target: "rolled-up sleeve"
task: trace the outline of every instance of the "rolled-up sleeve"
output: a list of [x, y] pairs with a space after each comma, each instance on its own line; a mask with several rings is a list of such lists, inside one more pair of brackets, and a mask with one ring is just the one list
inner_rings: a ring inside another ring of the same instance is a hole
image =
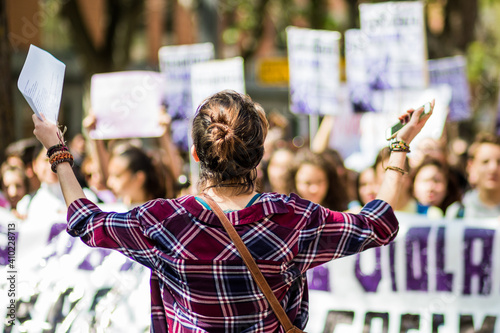
[[117, 250], [132, 259], [148, 267], [153, 268], [155, 263], [154, 248], [154, 244], [151, 239], [145, 236], [143, 227], [137, 217], [137, 210], [132, 210], [126, 213], [103, 212], [93, 203], [86, 199], [77, 199], [68, 207], [67, 222], [68, 220], [67, 232], [74, 237], [80, 237], [83, 242], [89, 246], [105, 248]]
[[359, 214], [346, 213], [331, 211], [320, 206], [315, 211], [316, 216], [310, 220], [312, 222], [304, 229], [303, 246], [304, 254], [302, 257], [304, 261], [304, 268], [307, 269], [320, 265], [331, 260], [358, 253], [367, 249], [389, 244], [396, 236], [399, 229], [399, 225], [393, 210], [390, 205], [381, 200], [374, 200], [365, 205]]

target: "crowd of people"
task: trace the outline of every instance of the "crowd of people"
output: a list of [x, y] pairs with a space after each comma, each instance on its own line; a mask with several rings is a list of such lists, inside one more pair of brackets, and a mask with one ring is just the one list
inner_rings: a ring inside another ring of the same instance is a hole
[[[169, 116], [162, 117], [163, 136], [153, 139], [92, 140], [88, 134], [98, 120], [90, 113], [83, 121], [84, 132], [67, 139], [67, 147], [59, 144], [53, 126], [34, 117], [36, 140], [28, 139], [13, 143], [6, 151], [6, 157], [1, 166], [0, 206], [9, 210], [22, 221], [36, 221], [40, 229], [40, 216], [50, 222], [67, 213], [69, 235], [81, 237], [86, 245], [116, 249], [151, 269], [151, 301], [153, 310], [162, 303], [165, 311], [152, 311], [152, 325], [164, 331], [165, 312], [170, 325], [183, 322], [190, 316], [189, 322], [228, 328], [231, 318], [218, 322], [209, 320], [206, 304], [198, 303], [193, 295], [173, 289], [167, 294], [163, 287], [190, 282], [195, 292], [205, 293], [211, 289], [203, 285], [209, 282], [236, 278], [222, 273], [203, 277], [172, 274], [164, 266], [158, 267], [151, 253], [160, 246], [159, 256], [168, 262], [164, 254], [181, 249], [212, 264], [219, 255], [218, 245], [224, 238], [219, 228], [204, 230], [214, 221], [199, 205], [210, 210], [199, 193], [203, 191], [216, 198], [227, 212], [249, 209], [249, 221], [242, 221], [245, 232], [258, 234], [259, 241], [250, 245], [261, 260], [285, 250], [276, 241], [275, 232], [286, 232], [287, 241], [306, 242], [311, 232], [322, 241], [314, 242], [319, 248], [301, 243], [287, 248], [314, 252], [307, 254], [291, 254], [308, 258], [299, 269], [283, 273], [294, 275], [287, 283], [288, 306], [295, 314], [294, 324], [303, 327], [307, 321], [307, 307], [299, 306], [305, 281], [305, 272], [332, 259], [331, 252], [342, 244], [332, 239], [344, 233], [360, 244], [356, 249], [341, 249], [348, 255], [391, 242], [397, 232], [397, 221], [391, 210], [423, 215], [430, 219], [500, 218], [500, 136], [481, 132], [469, 145], [466, 156], [451, 156], [447, 142], [428, 138], [421, 140], [414, 146], [409, 144], [428, 120], [413, 117], [410, 125], [404, 128], [400, 141], [380, 150], [370, 166], [360, 171], [347, 168], [339, 151], [322, 144], [299, 144], [288, 136], [288, 122], [275, 115], [268, 115], [247, 96], [225, 91], [211, 97], [201, 106], [193, 122], [193, 144], [191, 155], [200, 165], [200, 182], [194, 185], [182, 180], [190, 177], [188, 152], [180, 151], [171, 141]], [[266, 309], [251, 323], [262, 322], [263, 327], [277, 327]], [[100, 210], [99, 204], [119, 205], [124, 215], [107, 213]], [[197, 307], [187, 315], [174, 306], [192, 298], [186, 308]], [[243, 267], [238, 277], [241, 286], [251, 286]], [[270, 223], [265, 232], [252, 222], [254, 218]], [[251, 287], [245, 294], [249, 303], [255, 302], [254, 291]], [[190, 233], [205, 235], [202, 243], [195, 241], [196, 237], [183, 237]], [[372, 240], [367, 243], [356, 232], [357, 228]], [[152, 232], [144, 227], [158, 228], [157, 220], [166, 228]], [[343, 228], [341, 221], [357, 224], [356, 228]], [[300, 293], [295, 294], [294, 281], [300, 281]], [[66, 159], [66, 148], [71, 152], [71, 168]], [[233, 258], [220, 263], [234, 266]], [[229, 290], [225, 297], [231, 298], [236, 296]], [[272, 244], [274, 250], [260, 251]], [[216, 293], [211, 296], [214, 301], [220, 296]], [[187, 269], [177, 262], [181, 270]]]
[[[470, 143], [466, 156], [450, 158], [450, 146], [443, 140], [424, 138], [407, 158], [406, 173], [403, 179], [403, 191], [394, 210], [408, 213], [423, 214], [430, 218], [500, 218], [500, 136], [488, 133], [479, 133], [474, 142]], [[186, 193], [197, 193], [196, 183], [187, 188], [185, 170], [189, 170], [187, 155], [176, 147], [170, 138], [168, 115], [164, 119], [165, 134], [155, 141], [138, 139], [100, 140], [89, 139], [88, 132], [95, 125], [96, 119], [91, 114], [83, 122], [85, 133], [76, 135], [67, 142], [75, 158], [74, 169], [79, 181], [89, 198], [97, 203], [119, 203], [131, 208], [154, 198], [174, 198]], [[286, 120], [282, 121], [269, 131], [279, 134], [268, 135], [264, 157], [258, 167], [258, 190], [286, 194], [294, 192], [304, 198], [336, 211], [359, 212], [364, 205], [375, 198], [382, 180], [390, 153], [388, 148], [382, 148], [370, 166], [358, 172], [345, 167], [342, 156], [334, 148], [312, 149], [305, 146], [297, 147], [286, 135]], [[35, 139], [24, 139], [13, 143], [6, 149], [6, 157], [1, 166], [1, 176], [0, 207], [11, 210], [16, 217], [23, 220], [33, 213], [47, 207], [64, 209], [64, 204], [55, 173], [51, 172], [45, 149]]]

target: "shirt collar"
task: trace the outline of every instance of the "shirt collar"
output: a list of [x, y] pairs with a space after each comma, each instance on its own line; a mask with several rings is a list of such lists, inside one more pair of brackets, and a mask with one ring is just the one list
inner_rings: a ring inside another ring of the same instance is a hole
[[[241, 210], [230, 212], [226, 214], [226, 215], [233, 225], [240, 225], [252, 223], [266, 218], [275, 214], [285, 214], [290, 211], [285, 202], [285, 196], [274, 193], [263, 193], [257, 201], [252, 205]], [[190, 195], [178, 199], [183, 207], [190, 213], [197, 217], [202, 222], [209, 224], [221, 225], [220, 221], [212, 211], [207, 209], [200, 203], [196, 200], [194, 196]]]

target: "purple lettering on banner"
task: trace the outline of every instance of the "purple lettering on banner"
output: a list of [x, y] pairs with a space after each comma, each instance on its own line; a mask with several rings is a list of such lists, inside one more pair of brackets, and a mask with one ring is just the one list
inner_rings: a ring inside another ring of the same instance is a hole
[[331, 291], [330, 283], [329, 278], [329, 269], [326, 265], [322, 265], [313, 268], [309, 276], [308, 281], [308, 288], [315, 290], [327, 291]]
[[390, 268], [390, 272], [392, 289], [393, 291], [397, 291], [395, 264], [395, 249], [396, 247], [394, 242], [391, 242], [389, 245], [389, 252]]
[[[366, 292], [376, 292], [379, 284], [382, 278], [381, 267], [380, 260], [381, 262], [381, 252], [380, 248], [376, 248], [370, 251], [375, 251], [375, 268], [372, 274], [365, 274], [361, 271], [360, 262], [360, 254], [357, 255], [355, 267], [355, 274], [358, 280]], [[367, 255], [366, 253], [362, 255]]]
[[445, 320], [444, 319], [444, 315], [440, 314], [433, 314], [432, 317], [433, 318], [432, 323], [432, 333], [439, 333], [439, 327], [444, 325]]
[[[427, 258], [428, 240], [431, 228], [429, 227], [417, 227], [415, 228], [410, 228], [407, 233], [406, 240], [406, 254], [407, 290], [428, 291], [428, 272], [427, 268], [428, 262]], [[418, 264], [420, 267], [417, 272], [417, 267], [414, 267], [414, 264]], [[414, 251], [415, 246], [417, 246], [419, 250]]]
[[388, 333], [389, 321], [389, 314], [387, 313], [371, 312], [367, 312], [365, 317], [365, 321], [364, 325], [363, 332], [372, 332], [371, 328], [373, 319], [378, 318], [382, 319], [383, 323], [383, 326], [382, 331], [378, 331], [384, 333]]
[[437, 291], [452, 291], [453, 277], [454, 277], [452, 273], [446, 273], [444, 270], [446, 259], [444, 248], [445, 248], [445, 227], [439, 227], [437, 232], [436, 249], [436, 287]]
[[[464, 240], [464, 284], [463, 293], [469, 296], [472, 292], [472, 278], [476, 275], [479, 279], [479, 294], [484, 295], [490, 294], [492, 286], [492, 259], [493, 243], [495, 234], [495, 230], [489, 229], [481, 229], [470, 228], [465, 229]], [[473, 245], [474, 240], [482, 241], [482, 248], [481, 259], [479, 263], [473, 263]]]

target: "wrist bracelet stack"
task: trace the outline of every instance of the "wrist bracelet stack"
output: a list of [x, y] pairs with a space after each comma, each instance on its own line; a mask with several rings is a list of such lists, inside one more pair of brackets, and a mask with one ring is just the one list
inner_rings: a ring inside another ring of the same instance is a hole
[[61, 163], [68, 162], [72, 166], [73, 166], [74, 160], [73, 155], [69, 151], [68, 147], [63, 144], [56, 144], [58, 145], [51, 146], [47, 151], [47, 156], [49, 157], [49, 161], [51, 165], [51, 170], [55, 173], [57, 173], [56, 167]]
[[390, 151], [393, 152], [404, 152], [408, 153], [410, 152], [410, 148], [408, 144], [406, 142], [402, 141], [392, 141], [389, 146]]

